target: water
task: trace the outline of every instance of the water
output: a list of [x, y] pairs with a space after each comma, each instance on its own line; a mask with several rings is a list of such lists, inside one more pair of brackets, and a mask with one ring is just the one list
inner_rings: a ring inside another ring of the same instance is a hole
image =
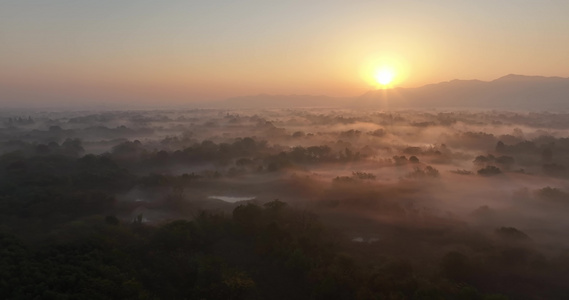
[[209, 196], [208, 198], [212, 199], [216, 199], [231, 203], [236, 203], [236, 202], [252, 200], [256, 198], [257, 197], [245, 197], [227, 196]]

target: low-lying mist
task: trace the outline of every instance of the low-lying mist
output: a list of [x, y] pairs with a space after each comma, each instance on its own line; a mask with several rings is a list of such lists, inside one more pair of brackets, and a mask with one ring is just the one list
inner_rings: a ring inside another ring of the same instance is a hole
[[[65, 223], [93, 214], [112, 214], [125, 221], [137, 220], [153, 226], [175, 219], [194, 219], [205, 211], [230, 215], [235, 208], [250, 203], [262, 204], [278, 199], [296, 209], [313, 212], [342, 239], [344, 250], [357, 260], [372, 261], [387, 257], [406, 260], [417, 266], [417, 272], [434, 272], [440, 259], [449, 253], [459, 253], [489, 268], [495, 258], [508, 249], [523, 251], [524, 258], [508, 265], [516, 275], [519, 267], [529, 268], [536, 258], [552, 262], [564, 258], [569, 248], [567, 212], [569, 208], [569, 115], [564, 114], [493, 111], [366, 111], [317, 109], [295, 110], [200, 110], [181, 111], [37, 112], [0, 115], [0, 159], [3, 195], [2, 226], [16, 232], [38, 232], [55, 230]], [[472, 282], [482, 289], [497, 290], [496, 286], [476, 277]], [[66, 191], [57, 201], [44, 195]]]

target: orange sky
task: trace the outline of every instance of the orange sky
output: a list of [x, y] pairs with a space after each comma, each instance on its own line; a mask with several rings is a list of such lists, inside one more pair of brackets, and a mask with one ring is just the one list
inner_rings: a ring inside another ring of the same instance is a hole
[[455, 79], [472, 79], [491, 80], [510, 73], [569, 77], [569, 2], [565, 1], [448, 1], [431, 1], [427, 3], [379, 1], [284, 1], [280, 3], [265, 1], [117, 1], [21, 1], [0, 2], [0, 101], [5, 103], [98, 102], [112, 101], [150, 103], [165, 101], [180, 103], [252, 94], [322, 94], [334, 96], [354, 96], [379, 86], [371, 79], [376, 69], [388, 64], [396, 71], [394, 86], [412, 87]]

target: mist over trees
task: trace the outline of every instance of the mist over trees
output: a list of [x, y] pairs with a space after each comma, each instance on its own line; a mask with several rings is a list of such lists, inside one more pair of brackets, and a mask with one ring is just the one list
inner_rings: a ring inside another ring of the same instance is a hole
[[569, 269], [566, 211], [569, 207], [569, 117], [566, 113], [450, 110], [349, 110], [316, 108], [308, 109], [261, 109], [239, 110], [215, 109], [140, 111], [70, 112], [0, 112], [0, 250], [0, 298], [190, 299], [565, 299]]

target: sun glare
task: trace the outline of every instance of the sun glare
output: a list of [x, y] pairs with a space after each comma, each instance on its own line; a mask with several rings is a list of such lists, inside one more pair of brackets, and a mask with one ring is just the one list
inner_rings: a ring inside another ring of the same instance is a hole
[[409, 64], [404, 58], [396, 54], [387, 53], [380, 56], [376, 54], [369, 54], [371, 55], [361, 60], [360, 74], [361, 78], [371, 87], [377, 89], [390, 89], [399, 85], [408, 78], [410, 69]]
[[395, 76], [394, 72], [389, 69], [385, 68], [383, 69], [377, 70], [374, 76], [375, 80], [380, 84], [384, 86], [390, 84], [393, 80]]

